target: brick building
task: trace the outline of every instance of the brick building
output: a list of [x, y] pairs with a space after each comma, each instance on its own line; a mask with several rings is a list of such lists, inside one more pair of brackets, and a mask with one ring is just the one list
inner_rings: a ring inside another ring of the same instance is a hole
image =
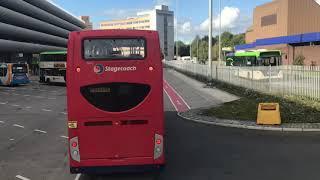
[[263, 49], [274, 49], [281, 50], [283, 54], [283, 64], [292, 64], [297, 56], [302, 55], [305, 57], [304, 65], [320, 65], [320, 7], [319, 0], [273, 0], [275, 1], [256, 7], [254, 11], [253, 24], [246, 32], [246, 44], [238, 46], [236, 46], [236, 50]]

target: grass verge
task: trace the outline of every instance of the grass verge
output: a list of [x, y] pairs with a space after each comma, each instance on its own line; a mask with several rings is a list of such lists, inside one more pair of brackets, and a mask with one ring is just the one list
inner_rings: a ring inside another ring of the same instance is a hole
[[239, 87], [219, 82], [214, 82], [215, 87], [217, 88], [238, 96], [241, 97], [240, 99], [235, 101], [226, 103], [221, 106], [212, 108], [204, 111], [204, 113], [208, 115], [226, 119], [247, 120], [252, 121], [256, 121], [258, 108], [258, 103], [266, 103], [271, 102], [280, 104], [281, 117], [283, 123], [320, 123], [320, 102], [317, 102], [306, 99], [287, 96], [285, 97], [275, 96], [261, 93], [249, 90]]
[[[283, 123], [320, 123], [320, 101], [313, 101], [306, 98], [287, 96], [283, 97], [277, 96], [261, 93], [244, 88], [216, 81], [213, 81], [213, 85], [217, 88], [240, 97], [240, 99], [235, 101], [226, 103], [218, 107], [214, 107], [204, 111], [204, 115], [214, 116], [218, 118], [226, 119], [243, 120], [256, 121], [258, 108], [258, 103], [267, 103], [271, 102], [280, 104], [281, 117]], [[197, 79], [201, 81], [206, 81], [206, 77], [197, 76], [185, 72], [181, 72], [189, 76]]]

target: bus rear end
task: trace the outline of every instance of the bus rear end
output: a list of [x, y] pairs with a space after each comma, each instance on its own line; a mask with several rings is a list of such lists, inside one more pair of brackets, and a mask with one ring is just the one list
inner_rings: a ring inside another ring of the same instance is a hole
[[108, 31], [94, 31], [74, 32], [69, 36], [68, 53], [67, 82], [68, 114], [69, 149], [70, 168], [71, 173], [104, 173], [136, 171], [158, 168], [164, 164], [164, 149], [163, 145], [164, 127], [163, 96], [162, 88], [163, 76], [159, 40], [157, 32], [151, 31], [110, 30]]
[[10, 64], [9, 66], [11, 69], [12, 75], [11, 73], [12, 78], [11, 76], [12, 82], [11, 80], [11, 85], [17, 85], [26, 84], [30, 83], [29, 77], [28, 74], [29, 67], [28, 69], [28, 64]]

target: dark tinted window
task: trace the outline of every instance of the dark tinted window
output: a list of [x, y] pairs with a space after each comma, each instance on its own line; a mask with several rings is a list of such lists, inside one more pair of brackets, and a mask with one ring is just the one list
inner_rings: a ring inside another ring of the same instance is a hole
[[112, 112], [121, 112], [129, 110], [137, 106], [146, 98], [152, 88], [148, 85], [144, 84], [126, 83], [108, 83], [106, 84], [102, 84], [86, 86], [80, 88], [81, 93], [88, 102], [97, 108], [105, 111]]
[[14, 64], [12, 67], [12, 72], [15, 73], [27, 73], [28, 72], [27, 65], [25, 64]]
[[67, 59], [67, 55], [65, 54], [44, 54], [40, 55], [40, 61], [48, 61], [65, 62]]
[[145, 40], [141, 38], [137, 39], [93, 39], [85, 40], [84, 43], [84, 58], [87, 60], [97, 60], [95, 59], [113, 60], [121, 59], [128, 60], [141, 60], [145, 58], [146, 54]]
[[277, 24], [277, 14], [273, 14], [271, 15], [265, 16], [261, 18], [261, 26], [264, 27], [262, 26], [267, 26]]
[[0, 67], [0, 77], [5, 77], [7, 74], [7, 67]]

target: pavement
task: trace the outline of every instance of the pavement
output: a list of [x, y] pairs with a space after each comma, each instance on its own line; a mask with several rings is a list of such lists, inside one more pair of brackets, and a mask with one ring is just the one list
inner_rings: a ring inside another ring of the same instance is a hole
[[[66, 106], [65, 87], [41, 85], [36, 82], [29, 85], [17, 87], [0, 87], [0, 180], [102, 180], [106, 179], [111, 180], [207, 180], [215, 179], [230, 180], [236, 179], [243, 180], [253, 179], [266, 180], [278, 180], [289, 179], [293, 180], [308, 179], [318, 179], [319, 175], [320, 149], [319, 138], [320, 133], [307, 133], [261, 131], [213, 126], [186, 120], [178, 116], [175, 108], [166, 94], [165, 97], [165, 108], [166, 134], [165, 139], [167, 164], [164, 170], [158, 174], [149, 173], [105, 175], [99, 176], [77, 175], [70, 175], [68, 168], [67, 151]], [[190, 108], [202, 106], [205, 102], [200, 101], [203, 97], [197, 95], [202, 93], [192, 86], [187, 88], [180, 78], [171, 75], [172, 72], [165, 71], [165, 78], [168, 84], [189, 104]], [[220, 97], [212, 97], [213, 104], [218, 104], [222, 101]], [[193, 97], [188, 92], [193, 92], [197, 97]], [[192, 100], [186, 99], [190, 96]]]
[[207, 88], [205, 84], [189, 77], [181, 73], [171, 69], [166, 70], [166, 77], [170, 76], [171, 82], [178, 85], [175, 87], [187, 99], [190, 104], [189, 106], [192, 107], [187, 110], [183, 110], [177, 113], [179, 116], [185, 119], [200, 123], [219, 126], [235, 128], [248, 129], [258, 130], [271, 131], [310, 132], [320, 132], [320, 123], [284, 123], [278, 126], [257, 125], [255, 121], [256, 120], [248, 121], [232, 119], [221, 119], [211, 116], [207, 116], [203, 114], [203, 110], [212, 107], [221, 105], [224, 103], [236, 100], [240, 97], [238, 97], [233, 95], [215, 88]]

